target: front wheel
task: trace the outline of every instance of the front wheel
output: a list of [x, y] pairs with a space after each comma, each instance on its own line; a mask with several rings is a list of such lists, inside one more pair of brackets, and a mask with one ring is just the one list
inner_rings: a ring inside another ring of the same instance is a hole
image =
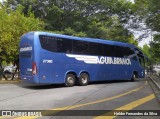
[[66, 87], [71, 87], [75, 85], [75, 75], [71, 74], [68, 74], [66, 75], [65, 84]]
[[78, 80], [78, 84], [81, 86], [86, 86], [89, 82], [89, 78], [88, 74], [84, 73], [81, 73], [79, 79]]
[[134, 73], [133, 73], [131, 78], [131, 82], [134, 82], [136, 78], [136, 74]]

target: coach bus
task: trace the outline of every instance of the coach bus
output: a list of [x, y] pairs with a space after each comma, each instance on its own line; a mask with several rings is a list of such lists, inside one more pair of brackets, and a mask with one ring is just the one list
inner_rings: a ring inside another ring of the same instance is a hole
[[136, 46], [126, 43], [119, 42], [108, 40], [70, 36], [44, 32], [34, 31], [36, 32], [30, 32], [25, 34], [21, 37], [20, 46], [20, 75], [21, 79], [27, 82], [39, 84], [64, 84], [67, 86], [73, 86], [76, 84], [83, 86], [87, 85], [90, 82], [96, 81], [115, 80], [128, 80], [133, 81], [137, 78], [142, 78], [145, 76], [144, 69], [145, 64], [144, 59], [145, 59], [143, 54]]

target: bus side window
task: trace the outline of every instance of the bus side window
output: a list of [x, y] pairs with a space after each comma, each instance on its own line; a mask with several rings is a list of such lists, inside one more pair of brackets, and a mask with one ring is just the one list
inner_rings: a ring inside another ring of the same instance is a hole
[[53, 52], [56, 52], [57, 50], [57, 40], [53, 37], [40, 35], [40, 37], [39, 35], [40, 39], [41, 47], [46, 50]]
[[131, 48], [127, 47], [125, 47], [124, 50], [124, 56], [130, 58], [131, 58], [137, 61], [137, 58], [135, 53]]
[[84, 41], [73, 40], [73, 50], [72, 48], [73, 52], [73, 53], [78, 54], [89, 54], [89, 43]]
[[59, 38], [59, 40], [57, 40], [57, 52], [64, 53], [68, 53], [66, 54], [71, 53], [72, 49], [72, 40], [67, 39]]
[[137, 57], [135, 56], [131, 58], [134, 60], [137, 61]]
[[124, 48], [120, 46], [114, 46], [115, 52], [115, 57], [124, 57], [124, 53], [122, 52], [124, 52]]
[[102, 55], [103, 50], [101, 46], [103, 44], [91, 42], [89, 44], [89, 54], [94, 55]]

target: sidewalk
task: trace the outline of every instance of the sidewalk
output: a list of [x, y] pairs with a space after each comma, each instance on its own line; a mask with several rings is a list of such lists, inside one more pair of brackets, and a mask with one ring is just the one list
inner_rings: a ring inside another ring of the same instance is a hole
[[160, 76], [156, 75], [151, 75], [150, 77], [157, 86], [159, 89], [160, 91]]

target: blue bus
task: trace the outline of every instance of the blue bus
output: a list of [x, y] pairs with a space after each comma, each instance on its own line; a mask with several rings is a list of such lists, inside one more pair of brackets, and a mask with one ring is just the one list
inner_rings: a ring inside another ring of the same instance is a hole
[[76, 84], [83, 86], [87, 85], [90, 82], [96, 81], [115, 80], [128, 80], [133, 81], [137, 78], [143, 78], [145, 75], [144, 71], [145, 59], [143, 54], [136, 46], [126, 43], [119, 42], [108, 40], [97, 39], [91, 38], [77, 37], [65, 35], [55, 34], [52, 33], [35, 31], [36, 32], [30, 32], [25, 34], [21, 37], [20, 46], [20, 75], [21, 79], [27, 82], [39, 84], [64, 84], [67, 86], [73, 86]]

